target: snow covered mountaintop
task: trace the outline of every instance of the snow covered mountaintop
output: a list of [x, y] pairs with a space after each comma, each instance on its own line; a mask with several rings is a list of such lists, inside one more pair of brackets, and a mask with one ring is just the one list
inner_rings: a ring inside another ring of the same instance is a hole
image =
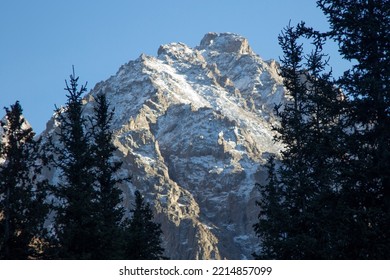
[[222, 52], [240, 54], [245, 54], [254, 55], [254, 54], [250, 47], [247, 39], [239, 35], [232, 33], [207, 33], [202, 39], [198, 48], [199, 50], [216, 51], [220, 53]]
[[[85, 114], [91, 114], [95, 96], [99, 93], [104, 93], [115, 110], [113, 126], [115, 133], [114, 143], [118, 148], [117, 156], [124, 162], [121, 172], [132, 175], [132, 182], [121, 185], [126, 197], [125, 204], [131, 203], [134, 190], [139, 189], [154, 206], [157, 221], [162, 224], [167, 255], [174, 259], [249, 259], [257, 241], [251, 225], [256, 221], [258, 211], [254, 201], [260, 197], [254, 183], [265, 181], [265, 170], [263, 166], [269, 153], [277, 153], [281, 150], [273, 141], [272, 124], [276, 121], [272, 109], [275, 103], [284, 102], [284, 90], [281, 78], [278, 74], [278, 64], [274, 61], [264, 61], [253, 52], [245, 38], [231, 33], [207, 33], [198, 47], [192, 48], [182, 43], [173, 43], [160, 46], [156, 57], [144, 55], [121, 66], [117, 73], [105, 81], [98, 83], [85, 98]], [[56, 123], [51, 121], [43, 135], [52, 133]], [[55, 172], [50, 175], [55, 180]]]

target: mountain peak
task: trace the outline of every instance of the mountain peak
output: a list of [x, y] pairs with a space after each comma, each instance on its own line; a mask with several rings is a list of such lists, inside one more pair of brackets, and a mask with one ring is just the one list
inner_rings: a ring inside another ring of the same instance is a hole
[[220, 52], [242, 54], [251, 54], [253, 53], [250, 47], [247, 39], [239, 35], [232, 33], [220, 33], [210, 32], [205, 35], [201, 41], [198, 50], [207, 50]]
[[[258, 240], [252, 228], [257, 218], [257, 207], [255, 202], [259, 196], [255, 182], [265, 182], [267, 173], [264, 164], [269, 154], [278, 154], [282, 147], [274, 143], [272, 126], [274, 121], [273, 106], [284, 101], [284, 88], [276, 66], [265, 62], [250, 49], [247, 39], [232, 33], [207, 33], [198, 47], [192, 48], [183, 43], [173, 43], [161, 45], [157, 57], [144, 55], [123, 65], [116, 74], [95, 86], [85, 104], [84, 113], [88, 120], [93, 113], [94, 97], [98, 94], [106, 94], [109, 102], [115, 109], [112, 126], [114, 134], [114, 143], [118, 149], [116, 155], [123, 163], [120, 172], [133, 178], [131, 182], [125, 182], [120, 186], [124, 193], [124, 204], [127, 208], [133, 199], [134, 190], [141, 190], [154, 208], [157, 222], [161, 223], [167, 256], [172, 259], [249, 259]], [[55, 134], [55, 121], [43, 135]], [[55, 182], [60, 180], [54, 168], [49, 179]]]
[[186, 44], [179, 42], [177, 43], [173, 43], [161, 45], [158, 50], [158, 56], [160, 56], [162, 54], [167, 54], [179, 52], [192, 52], [192, 51]]
[[189, 47], [186, 44], [178, 42], [180, 43], [173, 43], [162, 45], [159, 47], [158, 52], [158, 57], [160, 58], [164, 57], [168, 57], [172, 59], [189, 61], [193, 61], [195, 59], [201, 59], [202, 61], [201, 55], [200, 57], [199, 52]]

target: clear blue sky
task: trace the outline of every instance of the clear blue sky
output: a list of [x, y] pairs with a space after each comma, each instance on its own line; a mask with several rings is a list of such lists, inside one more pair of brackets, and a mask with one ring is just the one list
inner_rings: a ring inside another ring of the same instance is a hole
[[[55, 103], [59, 106], [65, 104], [64, 80], [68, 78], [74, 64], [81, 81], [88, 81], [88, 90], [93, 88], [96, 83], [113, 75], [122, 64], [135, 59], [142, 53], [155, 56], [160, 45], [172, 42], [182, 42], [192, 47], [197, 46], [206, 32], [235, 32], [247, 38], [253, 50], [265, 59], [278, 59], [282, 53], [277, 41], [277, 36], [290, 20], [295, 24], [302, 20], [321, 31], [329, 30], [326, 18], [316, 6], [315, 0], [229, 0], [222, 1], [212, 0], [78, 0], [0, 0], [0, 107], [8, 106], [19, 100], [24, 110], [24, 114], [36, 132], [40, 133], [53, 113]], [[0, 110], [0, 116], [4, 116], [4, 110]]]

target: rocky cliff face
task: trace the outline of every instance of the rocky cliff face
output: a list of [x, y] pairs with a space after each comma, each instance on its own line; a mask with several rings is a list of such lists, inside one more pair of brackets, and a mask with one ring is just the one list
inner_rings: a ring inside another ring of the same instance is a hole
[[[278, 64], [274, 61], [264, 61], [252, 51], [246, 39], [231, 33], [210, 33], [205, 35], [198, 47], [191, 48], [182, 43], [173, 43], [159, 48], [157, 57], [142, 55], [136, 60], [121, 66], [116, 74], [105, 81], [98, 83], [85, 98], [85, 114], [91, 113], [94, 97], [99, 93], [105, 93], [115, 110], [113, 127], [115, 134], [114, 142], [118, 149], [117, 156], [124, 161], [122, 172], [132, 175], [132, 182], [122, 186], [126, 197], [125, 204], [129, 205], [133, 200], [132, 193], [138, 188], [154, 207], [156, 220], [162, 225], [167, 256], [173, 259], [249, 259], [257, 241], [251, 225], [256, 222], [258, 210], [254, 201], [260, 197], [254, 183], [264, 181], [266, 176], [264, 165], [267, 154], [280, 152], [280, 147], [273, 143], [271, 125], [275, 120], [272, 111], [274, 104], [283, 101], [284, 91], [281, 78], [277, 73]], [[43, 134], [50, 133], [56, 125], [52, 120]]]

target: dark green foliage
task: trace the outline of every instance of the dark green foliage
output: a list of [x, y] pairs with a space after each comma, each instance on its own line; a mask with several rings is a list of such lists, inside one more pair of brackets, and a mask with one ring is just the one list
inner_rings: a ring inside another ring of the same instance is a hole
[[117, 178], [116, 175], [122, 164], [122, 162], [114, 160], [114, 153], [116, 149], [112, 142], [112, 133], [110, 126], [113, 115], [113, 110], [109, 112], [109, 105], [105, 95], [99, 94], [96, 98], [96, 104], [94, 108], [94, 115], [92, 119], [93, 142], [92, 147], [92, 153], [94, 160], [93, 172], [96, 181], [97, 199], [96, 205], [97, 215], [96, 219], [99, 223], [98, 236], [99, 242], [94, 259], [118, 259], [122, 258], [123, 244], [123, 240], [121, 240], [123, 228], [122, 222], [124, 214], [124, 210], [121, 205], [122, 201], [122, 191], [117, 187], [121, 182], [129, 178]]
[[367, 258], [371, 259], [384, 258], [390, 258], [390, 91], [390, 57], [389, 53], [390, 43], [390, 2], [386, 0], [360, 0], [358, 1], [318, 1], [318, 4], [328, 18], [332, 28], [331, 36], [340, 45], [340, 54], [346, 59], [353, 63], [351, 69], [345, 72], [338, 82], [346, 94], [350, 97], [346, 119], [350, 131], [347, 144], [349, 161], [348, 172], [345, 172], [344, 199], [348, 215], [345, 228], [345, 236], [350, 236], [344, 240], [348, 248], [349, 258]]
[[261, 207], [260, 212], [258, 217], [261, 222], [254, 225], [254, 230], [263, 242], [259, 252], [252, 255], [257, 259], [273, 259], [278, 258], [281, 249], [286, 238], [285, 230], [283, 229], [284, 213], [284, 209], [280, 207], [283, 202], [281, 200], [284, 195], [283, 190], [280, 186], [276, 172], [275, 159], [272, 155], [268, 161], [267, 165], [268, 173], [268, 184], [265, 186], [258, 184], [256, 186], [262, 195], [261, 200], [257, 202], [257, 205]]
[[160, 245], [159, 236], [161, 232], [160, 227], [151, 221], [153, 217], [149, 204], [145, 204], [139, 192], [136, 193], [136, 209], [132, 210], [133, 218], [129, 221], [124, 216], [125, 212], [122, 205], [122, 192], [119, 188], [119, 184], [130, 179], [117, 175], [123, 163], [117, 160], [114, 154], [116, 149], [112, 142], [113, 134], [110, 127], [114, 112], [109, 105], [105, 95], [99, 93], [95, 98], [95, 103], [93, 109], [93, 114], [88, 120], [83, 113], [82, 95], [87, 89], [83, 85], [79, 90], [74, 72], [70, 77], [70, 86], [66, 83], [67, 96], [68, 100], [65, 109], [57, 109], [57, 120], [59, 124], [56, 134], [57, 142], [51, 139], [52, 153], [52, 160], [54, 167], [60, 171], [60, 181], [52, 190], [57, 200], [54, 206], [56, 212], [55, 221], [56, 253], [51, 257], [63, 259], [125, 259], [129, 258], [144, 259], [160, 259], [163, 251]]
[[131, 210], [132, 216], [129, 222], [126, 234], [127, 241], [125, 253], [125, 259], [142, 260], [153, 260], [164, 259], [163, 254], [164, 250], [161, 245], [161, 236], [162, 232], [159, 224], [153, 223], [153, 214], [151, 209], [149, 203], [145, 203], [144, 199], [139, 191], [135, 191], [135, 208]]
[[52, 145], [56, 156], [53, 159], [55, 167], [61, 172], [60, 177], [61, 181], [53, 188], [53, 192], [58, 201], [54, 206], [56, 211], [55, 224], [55, 234], [58, 240], [58, 254], [57, 258], [72, 259], [92, 259], [94, 250], [97, 246], [97, 240], [98, 226], [96, 216], [96, 203], [98, 196], [94, 186], [95, 180], [92, 170], [94, 164], [91, 143], [91, 134], [87, 132], [86, 121], [83, 116], [82, 101], [82, 95], [86, 90], [86, 86], [82, 86], [78, 89], [78, 78], [74, 74], [70, 76], [70, 86], [66, 81], [67, 101], [65, 109], [57, 109], [57, 120], [59, 123], [57, 134], [59, 144]]
[[[281, 71], [290, 99], [284, 108], [276, 107], [281, 121], [276, 139], [284, 144], [280, 167], [276, 167], [272, 159], [269, 164], [269, 184], [259, 187], [263, 197], [258, 203], [260, 207], [259, 221], [254, 227], [256, 233], [261, 239], [260, 252], [254, 256], [260, 258], [293, 259], [365, 259], [390, 258], [389, 182], [390, 159], [389, 154], [390, 139], [389, 134], [389, 60], [388, 49], [390, 45], [389, 32], [390, 5], [388, 1], [317, 1], [331, 22], [331, 32], [319, 33], [301, 23], [296, 28], [288, 27], [279, 38], [284, 54]], [[327, 63], [326, 57], [322, 53], [322, 46], [329, 37], [339, 42], [341, 56], [354, 62], [354, 66], [336, 81], [332, 81], [331, 73], [325, 71]], [[303, 48], [297, 41], [302, 38], [311, 39], [313, 49], [309, 55], [303, 55]]]
[[24, 119], [22, 115], [22, 108], [18, 101], [10, 108], [5, 108], [6, 112], [6, 117], [4, 122], [0, 122], [3, 133], [0, 145], [0, 247], [0, 259], [33, 259], [42, 257], [43, 244], [45, 244], [46, 232], [43, 225], [48, 211], [48, 206], [45, 202], [47, 186], [47, 181], [39, 180], [42, 164], [39, 155], [38, 146], [38, 142], [34, 140], [34, 133], [31, 128], [27, 127]]
[[[336, 181], [337, 173], [332, 168], [338, 164], [338, 144], [342, 133], [339, 120], [339, 109], [341, 105], [338, 98], [339, 93], [330, 80], [330, 73], [324, 73], [327, 61], [321, 51], [324, 41], [320, 35], [307, 28], [302, 23], [295, 28], [288, 26], [279, 38], [284, 54], [282, 61], [281, 71], [288, 94], [289, 99], [282, 109], [278, 107], [277, 113], [282, 123], [275, 129], [278, 133], [275, 139], [283, 143], [285, 148], [282, 152], [281, 165], [276, 169], [273, 157], [270, 160], [268, 169], [269, 175], [269, 184], [259, 187], [263, 197], [258, 203], [261, 209], [259, 217], [259, 223], [253, 227], [263, 243], [259, 254], [255, 254], [255, 258], [302, 259], [331, 259], [336, 252], [333, 248], [332, 239], [332, 223], [336, 208], [330, 204], [338, 194]], [[313, 50], [308, 56], [304, 57], [302, 46], [297, 42], [302, 37], [312, 40]]]

